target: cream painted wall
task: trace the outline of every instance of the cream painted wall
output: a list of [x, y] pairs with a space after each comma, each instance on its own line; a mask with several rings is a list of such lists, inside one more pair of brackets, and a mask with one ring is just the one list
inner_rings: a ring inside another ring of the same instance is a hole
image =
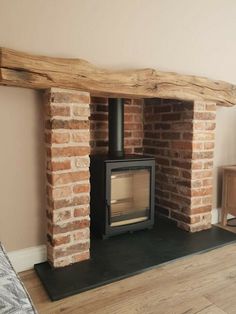
[[[235, 37], [236, 15], [236, 2], [232, 0], [105, 0], [0, 0], [0, 46], [7, 47], [27, 52], [54, 56], [83, 58], [98, 65], [113, 68], [150, 67], [190, 74], [203, 75], [211, 78], [225, 80], [236, 83], [236, 44]], [[0, 111], [1, 115], [0, 134], [3, 153], [1, 155], [0, 222], [0, 240], [4, 242], [8, 250], [14, 250], [44, 243], [44, 209], [43, 176], [42, 119], [40, 102], [36, 92], [20, 89], [0, 87]], [[217, 137], [215, 169], [223, 163], [236, 163], [236, 152], [233, 148], [234, 142], [233, 122], [229, 124], [236, 116], [235, 110], [219, 109], [217, 113], [218, 124], [222, 127], [217, 126]], [[222, 128], [225, 140], [222, 140]]]
[[152, 67], [185, 73], [201, 75], [230, 81], [236, 83], [236, 74], [234, 70], [236, 66], [236, 44], [235, 37], [236, 15], [236, 4], [235, 0], [97, 0], [0, 0], [0, 45], [34, 53], [56, 56], [84, 58], [99, 65], [118, 68], [143, 67]]

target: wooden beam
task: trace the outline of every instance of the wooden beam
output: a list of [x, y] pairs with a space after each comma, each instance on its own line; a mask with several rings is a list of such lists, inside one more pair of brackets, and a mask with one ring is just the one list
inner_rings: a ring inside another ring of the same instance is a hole
[[186, 100], [206, 100], [215, 102], [220, 105], [227, 106], [231, 106], [236, 104], [236, 85], [221, 81], [216, 81], [201, 77], [176, 74], [178, 73], [162, 72], [157, 70], [149, 69], [117, 71], [111, 71], [98, 68], [88, 62], [81, 59], [71, 59], [37, 56], [24, 53], [5, 48], [0, 48], [0, 85], [14, 86], [37, 89], [44, 89], [52, 87], [66, 88], [87, 91], [96, 96], [120, 97], [133, 98], [164, 98]]

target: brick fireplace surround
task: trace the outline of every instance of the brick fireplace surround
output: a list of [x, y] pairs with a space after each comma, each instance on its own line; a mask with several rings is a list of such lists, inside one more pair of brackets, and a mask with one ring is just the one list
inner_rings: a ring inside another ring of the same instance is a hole
[[[215, 114], [216, 106], [214, 102], [192, 101], [181, 101], [155, 98], [144, 100], [126, 100], [125, 109], [125, 149], [127, 153], [142, 153], [156, 157], [156, 212], [166, 216], [177, 222], [178, 226], [183, 229], [192, 232], [203, 230], [211, 227], [212, 191], [212, 177], [215, 123]], [[95, 97], [90, 99], [90, 93], [54, 88], [46, 91], [44, 99], [45, 107], [45, 138], [47, 157], [47, 225], [48, 259], [54, 267], [60, 267], [89, 258], [90, 237], [89, 198], [90, 185], [89, 180], [89, 154], [107, 152], [108, 128], [107, 99]]]

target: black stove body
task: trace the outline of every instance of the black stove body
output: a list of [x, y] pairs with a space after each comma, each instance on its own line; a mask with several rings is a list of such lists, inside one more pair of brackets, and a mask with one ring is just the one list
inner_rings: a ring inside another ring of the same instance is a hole
[[124, 99], [109, 99], [109, 151], [108, 155], [92, 155], [90, 159], [91, 206], [91, 228], [93, 233], [100, 237], [105, 238], [118, 234], [152, 227], [154, 223], [154, 205], [155, 183], [155, 159], [151, 157], [139, 155], [125, 155], [124, 150]]

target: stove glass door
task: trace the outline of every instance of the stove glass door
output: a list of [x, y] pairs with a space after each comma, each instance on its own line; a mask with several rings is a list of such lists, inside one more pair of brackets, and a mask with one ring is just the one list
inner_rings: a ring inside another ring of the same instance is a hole
[[119, 226], [141, 222], [149, 219], [150, 203], [150, 168], [142, 168], [134, 169], [124, 169], [112, 170], [111, 175], [111, 189], [110, 212], [110, 224], [112, 227]]

